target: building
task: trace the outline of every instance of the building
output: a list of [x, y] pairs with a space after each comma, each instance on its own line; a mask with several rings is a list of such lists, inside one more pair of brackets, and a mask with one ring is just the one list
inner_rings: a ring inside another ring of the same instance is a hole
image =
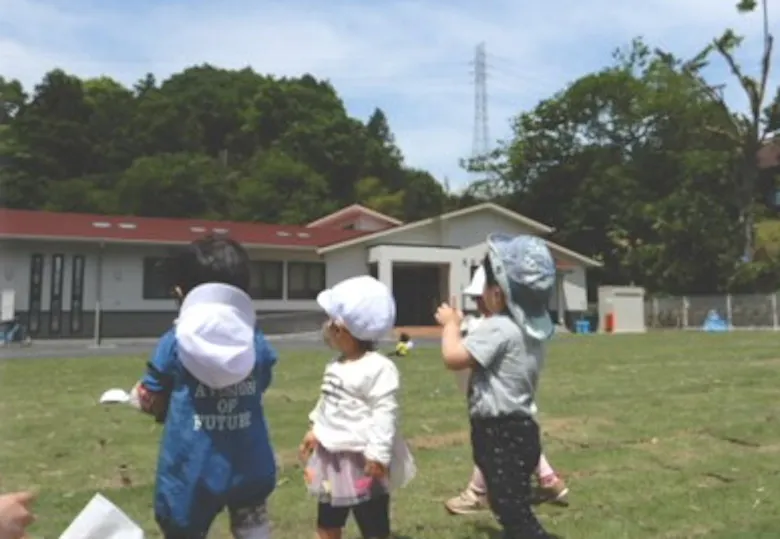
[[[350, 276], [369, 272], [392, 288], [398, 304], [398, 325], [432, 325], [434, 308], [442, 301], [460, 295], [485, 253], [485, 237], [491, 231], [548, 235], [553, 229], [490, 202], [406, 224], [356, 204], [304, 226], [292, 226], [210, 221], [198, 219], [170, 219], [76, 214], [0, 209], [0, 291], [14, 290], [16, 315], [26, 321], [33, 337], [64, 338], [92, 337], [97, 326], [105, 338], [155, 336], [171, 325], [176, 308], [159, 272], [159, 262], [174, 246], [185, 244], [206, 234], [226, 234], [245, 244], [253, 261], [252, 293], [263, 329], [271, 334], [314, 329], [323, 320], [314, 299], [320, 290]], [[558, 286], [550, 308], [558, 313], [586, 310], [586, 270], [599, 262], [549, 242], [559, 268]]]
[[757, 160], [759, 169], [770, 169], [780, 167], [780, 138], [776, 138], [766, 142], [761, 148], [758, 153]]

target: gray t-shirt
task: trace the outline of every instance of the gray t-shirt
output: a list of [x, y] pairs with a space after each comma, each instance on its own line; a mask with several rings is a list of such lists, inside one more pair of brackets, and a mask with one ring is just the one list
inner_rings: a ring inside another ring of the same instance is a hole
[[544, 343], [526, 336], [519, 326], [507, 315], [495, 315], [483, 320], [464, 340], [464, 345], [478, 365], [474, 370], [470, 380], [469, 395], [469, 412], [472, 417], [494, 417], [510, 414], [520, 413], [532, 416], [535, 411], [534, 401], [538, 379], [544, 360]]

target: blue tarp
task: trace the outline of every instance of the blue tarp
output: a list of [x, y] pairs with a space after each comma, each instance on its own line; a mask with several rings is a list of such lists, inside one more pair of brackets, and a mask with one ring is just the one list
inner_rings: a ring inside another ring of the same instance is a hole
[[728, 324], [724, 321], [722, 317], [714, 310], [710, 310], [708, 313], [702, 328], [706, 332], [725, 332], [729, 330]]

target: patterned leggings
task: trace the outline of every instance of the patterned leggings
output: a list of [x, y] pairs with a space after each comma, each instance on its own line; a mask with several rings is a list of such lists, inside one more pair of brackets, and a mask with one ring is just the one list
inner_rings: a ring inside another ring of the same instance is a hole
[[494, 418], [471, 418], [471, 440], [475, 463], [481, 470], [485, 479], [490, 507], [503, 529], [505, 539], [551, 539], [555, 537], [544, 530], [532, 511], [532, 497], [531, 478], [538, 463], [541, 451], [538, 425], [531, 417], [514, 415]]

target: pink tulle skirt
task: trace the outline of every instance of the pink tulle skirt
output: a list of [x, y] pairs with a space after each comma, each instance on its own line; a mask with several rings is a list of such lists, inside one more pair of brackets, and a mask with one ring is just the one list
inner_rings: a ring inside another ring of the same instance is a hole
[[331, 452], [319, 445], [307, 462], [304, 476], [308, 490], [319, 502], [328, 503], [335, 507], [344, 507], [353, 506], [406, 485], [417, 474], [413, 458], [405, 442], [400, 438], [394, 443], [392, 460], [387, 478], [377, 479], [365, 474], [366, 459], [362, 453], [350, 452]]

